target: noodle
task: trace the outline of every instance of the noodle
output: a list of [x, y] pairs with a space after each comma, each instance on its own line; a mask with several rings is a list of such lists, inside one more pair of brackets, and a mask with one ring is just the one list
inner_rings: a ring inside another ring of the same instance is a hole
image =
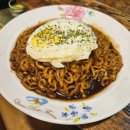
[[68, 99], [79, 99], [88, 97], [96, 93], [107, 86], [112, 82], [116, 80], [117, 75], [121, 68], [123, 64], [122, 63], [122, 59], [118, 51], [113, 47], [111, 42], [108, 38], [108, 37], [103, 34], [99, 31], [92, 27], [97, 37], [98, 44], [98, 48], [92, 52], [89, 58], [89, 59], [64, 63], [65, 67], [63, 68], [56, 68], [51, 65], [51, 64], [43, 62], [40, 62], [31, 58], [28, 54], [27, 56], [26, 49], [27, 41], [29, 37], [34, 30], [40, 26], [40, 24], [36, 26], [28, 29], [21, 34], [18, 38], [15, 46], [11, 53], [10, 57], [11, 69], [15, 71], [17, 76], [20, 80], [24, 87], [31, 91], [33, 91], [37, 93], [51, 98]]

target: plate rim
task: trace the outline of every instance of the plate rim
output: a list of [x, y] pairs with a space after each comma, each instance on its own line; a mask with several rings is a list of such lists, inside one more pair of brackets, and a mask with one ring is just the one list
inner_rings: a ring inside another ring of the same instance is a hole
[[[92, 120], [88, 122], [88, 121], [85, 122], [90, 123], [102, 120], [103, 119], [107, 118], [113, 115], [119, 111], [127, 105], [130, 101], [130, 99], [127, 99], [126, 102], [122, 103], [122, 106], [121, 104], [119, 108], [119, 106], [114, 109], [112, 110], [114, 111], [109, 112], [101, 117], [101, 116], [97, 118], [96, 117], [92, 119], [90, 119]], [[21, 111], [27, 114], [28, 115], [38, 119], [42, 120], [42, 121], [50, 122], [49, 120], [51, 119], [49, 118], [46, 119], [50, 119], [48, 120], [43, 120], [43, 118], [39, 118], [39, 116], [35, 116], [38, 114], [35, 114], [31, 115], [32, 112], [27, 111], [24, 109], [16, 105], [13, 101], [14, 100], [9, 100], [8, 94], [7, 96], [5, 92], [4, 94], [4, 92], [0, 86], [1, 89], [0, 90], [1, 95], [8, 101], [8, 102]], [[115, 21], [123, 27], [129, 34], [130, 36], [130, 33], [127, 28], [124, 27], [121, 23], [110, 16], [102, 12], [98, 11], [97, 10], [82, 6], [79, 6], [84, 8], [86, 9], [90, 9], [99, 13], [103, 13], [102, 14], [107, 16], [111, 18], [111, 19]], [[68, 122], [65, 120], [55, 119], [57, 120], [51, 120], [51, 124], [52, 123], [62, 124], [60, 123], [64, 124], [68, 124]], [[8, 22], [6, 26], [1, 29], [0, 34], [1, 34], [5, 27], [6, 27], [14, 21], [14, 20], [20, 18], [18, 17], [22, 17], [20, 16], [26, 14], [24, 13], [19, 16]], [[60, 5], [50, 5], [48, 6], [39, 7], [41, 8], [58, 6]], [[81, 123], [76, 122], [78, 123], [71, 123], [71, 124], [69, 123], [69, 125], [80, 124], [86, 124], [83, 122], [84, 123], [79, 122]], [[25, 13], [34, 12], [36, 11], [34, 10], [39, 10], [39, 8], [35, 8], [37, 9], [31, 10]], [[65, 4], [61, 5], [62, 6], [74, 6], [72, 5], [63, 5]], [[101, 119], [98, 119], [99, 118]]]

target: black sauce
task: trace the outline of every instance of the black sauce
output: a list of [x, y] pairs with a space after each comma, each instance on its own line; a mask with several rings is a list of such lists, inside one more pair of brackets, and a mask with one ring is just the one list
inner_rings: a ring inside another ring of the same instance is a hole
[[65, 94], [61, 92], [57, 91], [56, 94], [57, 94], [57, 98], [60, 99], [66, 99], [68, 96]]
[[[104, 86], [102, 85], [101, 85], [100, 81], [98, 79], [96, 80], [90, 79], [89, 82], [91, 82], [91, 87], [88, 89], [87, 89], [85, 94], [88, 96], [86, 98], [90, 97], [96, 94], [102, 90], [102, 89], [107, 88], [105, 87], [109, 85]], [[81, 95], [80, 94], [74, 95], [71, 97], [70, 97], [64, 93], [57, 91], [56, 94], [56, 99], [65, 100], [70, 100], [83, 99]]]
[[98, 80], [92, 80], [91, 86], [87, 91], [86, 89], [86, 94], [88, 97], [92, 96], [97, 93], [101, 90], [107, 86], [105, 86], [101, 85], [100, 81]]
[[75, 95], [72, 97], [69, 96], [61, 92], [57, 91], [56, 94], [56, 99], [65, 100], [70, 100], [81, 99], [81, 96], [79, 95]]

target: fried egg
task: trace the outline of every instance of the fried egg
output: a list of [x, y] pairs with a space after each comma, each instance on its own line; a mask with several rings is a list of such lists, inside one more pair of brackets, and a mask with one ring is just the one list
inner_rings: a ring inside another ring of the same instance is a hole
[[27, 42], [26, 50], [27, 54], [31, 56], [33, 58], [41, 62], [47, 62], [51, 63], [54, 67], [59, 68], [65, 67], [64, 66], [63, 62], [70, 62], [76, 60], [76, 61], [86, 59], [88, 59], [90, 54], [91, 54], [92, 50], [96, 49], [98, 45], [97, 44], [97, 39], [91, 27], [83, 22], [77, 20], [71, 19], [57, 19], [49, 21], [45, 24], [44, 24], [39, 27], [32, 33]]

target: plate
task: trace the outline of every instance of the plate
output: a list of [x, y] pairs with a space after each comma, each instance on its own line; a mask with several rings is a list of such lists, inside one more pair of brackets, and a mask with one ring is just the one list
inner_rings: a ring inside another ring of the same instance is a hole
[[[27, 12], [15, 18], [7, 24], [4, 27], [0, 32], [0, 65], [0, 91], [3, 96], [9, 102], [14, 106], [25, 113], [40, 120], [60, 124], [82, 124], [94, 122], [104, 119], [116, 113], [126, 106], [130, 101], [130, 56], [129, 52], [130, 48], [129, 46], [130, 38], [130, 34], [128, 30], [122, 25], [118, 22], [109, 16], [98, 11], [91, 9], [83, 7], [68, 5], [57, 5], [53, 6], [47, 6], [35, 9]], [[115, 41], [118, 45], [118, 49], [122, 57], [124, 65], [118, 75], [117, 80], [104, 90], [90, 99], [86, 99], [77, 101], [63, 101], [50, 99], [29, 91], [23, 87], [19, 80], [16, 76], [14, 72], [11, 71], [9, 59], [10, 55], [10, 51], [11, 51], [19, 34], [25, 29], [34, 25], [41, 21], [44, 21], [49, 19], [58, 18], [63, 18], [63, 17], [76, 19], [81, 20], [88, 24], [97, 26], [101, 29]]]

